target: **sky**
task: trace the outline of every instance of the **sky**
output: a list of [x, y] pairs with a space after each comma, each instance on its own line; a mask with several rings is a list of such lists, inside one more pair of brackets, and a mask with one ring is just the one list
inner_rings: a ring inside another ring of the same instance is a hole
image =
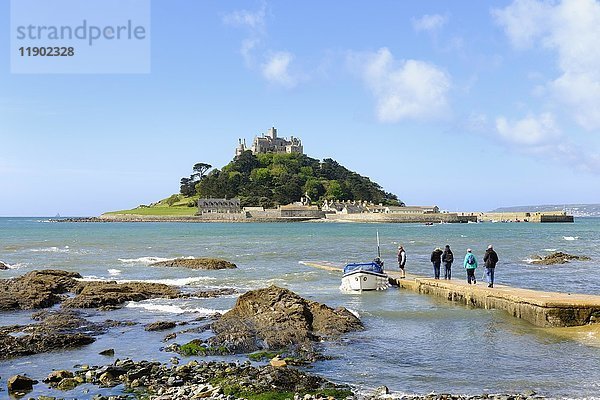
[[274, 125], [280, 136], [302, 138], [305, 153], [314, 158], [333, 158], [346, 167], [372, 179], [410, 205], [436, 205], [447, 211], [483, 211], [510, 205], [599, 203], [600, 151], [600, 8], [600, 2], [589, 0], [549, 1], [527, 0], [503, 1], [368, 1], [329, 2], [153, 0], [150, 11], [150, 69], [144, 73], [11, 73], [11, 3], [0, 3], [0, 131], [0, 216], [89, 216], [150, 203], [178, 192], [180, 178], [191, 174], [194, 163], [204, 162], [220, 168], [232, 160], [239, 137], [250, 141]]

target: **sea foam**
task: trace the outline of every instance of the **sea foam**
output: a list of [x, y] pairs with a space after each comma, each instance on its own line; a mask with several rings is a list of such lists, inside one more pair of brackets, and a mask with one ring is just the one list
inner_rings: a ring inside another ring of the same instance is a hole
[[61, 253], [65, 253], [70, 251], [69, 246], [65, 246], [64, 248], [61, 248], [54, 246], [50, 247], [44, 248], [38, 248], [30, 249], [31, 252], [46, 252]]
[[6, 262], [4, 262], [0, 260], [8, 269], [19, 269], [28, 265], [23, 263], [10, 264]]
[[192, 283], [209, 281], [216, 280], [216, 278], [210, 277], [190, 277], [184, 278], [162, 279], [115, 279], [111, 278], [101, 277], [92, 275], [77, 279], [77, 280], [82, 281], [114, 281], [119, 284], [130, 283], [135, 282], [156, 283], [169, 285], [174, 286], [184, 286], [192, 284]]
[[[173, 260], [177, 259], [175, 258], [166, 258], [151, 256], [147, 256], [143, 257], [128, 259], [119, 258], [118, 260], [121, 262], [126, 263], [135, 263], [149, 265], [157, 262], [161, 262]], [[193, 259], [196, 257], [190, 256], [186, 257], [179, 257], [177, 258], [189, 259]]]
[[202, 307], [198, 308], [186, 308], [179, 306], [171, 304], [161, 304], [156, 302], [150, 301], [143, 301], [141, 302], [131, 302], [127, 303], [126, 307], [131, 308], [138, 308], [143, 309], [149, 311], [155, 311], [159, 312], [179, 314], [188, 313], [198, 313], [204, 315], [212, 315], [216, 313], [220, 313], [223, 314], [229, 310], [221, 310], [205, 308]]

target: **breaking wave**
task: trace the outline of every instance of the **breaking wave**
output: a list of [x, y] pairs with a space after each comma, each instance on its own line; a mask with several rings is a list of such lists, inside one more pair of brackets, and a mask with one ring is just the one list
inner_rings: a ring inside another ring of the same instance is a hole
[[54, 246], [50, 247], [44, 248], [38, 248], [30, 249], [31, 252], [46, 252], [61, 253], [65, 253], [70, 251], [69, 246], [64, 246], [64, 248], [61, 248]]
[[151, 283], [155, 283], [164, 284], [172, 286], [184, 286], [199, 282], [202, 282], [216, 280], [216, 278], [210, 277], [189, 277], [185, 278], [163, 279], [116, 279], [104, 277], [100, 277], [92, 275], [77, 279], [77, 280], [82, 281], [114, 281], [119, 284], [137, 282]]
[[19, 269], [28, 265], [23, 263], [10, 264], [6, 262], [4, 262], [0, 260], [0, 263], [4, 264], [8, 269]]
[[120, 275], [122, 271], [117, 269], [108, 269], [108, 273], [113, 276], [116, 275]]
[[198, 308], [188, 307], [170, 304], [161, 304], [154, 301], [142, 301], [140, 302], [131, 302], [127, 303], [126, 308], [139, 308], [144, 310], [178, 314], [189, 313], [198, 313], [204, 315], [212, 315], [216, 313], [224, 313], [229, 310], [220, 310], [200, 307]]
[[[121, 258], [117, 259], [121, 262], [126, 263], [133, 263], [149, 265], [157, 262], [161, 262], [173, 260], [177, 259], [175, 258], [166, 258], [150, 256], [145, 256], [147, 257], [142, 257], [130, 259], [125, 259]], [[186, 257], [176, 257], [178, 258], [193, 259], [196, 257], [190, 256]]]
[[565, 240], [570, 241], [578, 240], [579, 238], [578, 236], [572, 237], [574, 236], [563, 236], [564, 241]]

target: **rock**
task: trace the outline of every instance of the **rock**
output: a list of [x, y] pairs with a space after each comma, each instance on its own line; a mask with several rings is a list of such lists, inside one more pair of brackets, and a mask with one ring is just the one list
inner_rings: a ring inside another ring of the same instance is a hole
[[33, 389], [33, 385], [39, 382], [28, 377], [20, 375], [16, 375], [9, 378], [7, 382], [8, 390], [9, 392], [22, 391], [29, 391]]
[[[338, 386], [320, 377], [291, 368], [275, 368], [271, 366], [254, 367], [248, 364], [217, 362], [200, 362], [192, 361], [184, 365], [174, 366], [153, 362], [124, 360], [131, 368], [125, 378], [121, 378], [125, 390], [129, 391], [135, 388], [136, 396], [165, 400], [202, 398], [225, 399], [233, 400], [239, 396], [229, 396], [223, 395], [225, 388], [241, 388], [245, 391], [256, 395], [265, 394], [261, 398], [268, 398], [275, 392], [301, 392], [301, 393], [336, 390], [342, 398], [352, 394], [347, 386]], [[113, 386], [121, 381], [116, 378], [102, 377], [101, 380], [95, 378], [92, 384], [107, 386]], [[109, 375], [108, 369], [114, 366], [106, 366], [98, 369]], [[213, 386], [210, 382], [218, 382], [218, 386]], [[142, 370], [144, 374], [133, 374]], [[321, 395], [321, 399], [327, 398]]]
[[74, 376], [72, 372], [67, 370], [58, 370], [50, 373], [47, 378], [42, 381], [45, 383], [50, 383], [50, 384], [59, 382], [64, 379], [67, 378], [73, 378], [73, 375]]
[[49, 307], [61, 301], [62, 297], [60, 295], [69, 291], [78, 283], [74, 278], [81, 278], [80, 274], [72, 272], [57, 270], [35, 270], [16, 278], [0, 280], [0, 310], [29, 309], [44, 308]]
[[285, 367], [287, 366], [287, 362], [284, 360], [283, 360], [276, 356], [272, 359], [269, 361], [270, 365], [277, 368], [278, 367]]
[[115, 353], [114, 349], [110, 348], [112, 349], [107, 349], [102, 351], [98, 353], [100, 355], [113, 357]]
[[375, 389], [375, 396], [379, 396], [386, 395], [390, 394], [389, 388], [386, 386], [380, 386]]
[[109, 372], [105, 372], [99, 375], [98, 381], [104, 386], [110, 387], [115, 386], [120, 382], [116, 381], [114, 376]]
[[217, 270], [220, 269], [233, 269], [238, 267], [235, 264], [222, 259], [210, 258], [176, 258], [178, 259], [157, 262], [151, 264], [151, 266], [162, 267], [179, 267], [195, 269]]
[[171, 321], [158, 321], [149, 324], [145, 326], [145, 330], [148, 331], [159, 331], [169, 329], [171, 329], [177, 326], [175, 322]]
[[71, 310], [42, 310], [32, 314], [31, 318], [41, 322], [23, 326], [17, 326], [0, 328], [0, 359], [16, 357], [81, 346], [91, 343], [95, 340], [91, 335], [105, 333], [107, 329], [105, 325], [92, 322], [85, 319], [78, 312]]
[[534, 264], [546, 265], [563, 264], [567, 263], [572, 260], [581, 261], [588, 261], [591, 259], [586, 256], [576, 256], [561, 252], [556, 252], [543, 257], [538, 256], [530, 262]]
[[93, 308], [119, 305], [129, 301], [140, 301], [158, 297], [175, 298], [180, 294], [179, 290], [171, 286], [156, 283], [138, 282], [132, 282], [119, 284], [114, 281], [108, 282], [81, 282], [76, 285], [73, 291], [78, 295], [63, 302], [62, 306], [66, 308]]
[[0, 359], [4, 359], [46, 352], [54, 350], [77, 347], [89, 344], [95, 341], [94, 337], [79, 333], [72, 334], [54, 333], [49, 333], [45, 334], [34, 334], [15, 337], [10, 335], [0, 335]]
[[220, 288], [218, 289], [210, 290], [206, 290], [194, 292], [194, 293], [190, 295], [194, 297], [205, 298], [213, 298], [227, 295], [231, 295], [237, 293], [237, 290], [233, 288]]
[[163, 342], [166, 342], [174, 339], [178, 336], [177, 335], [176, 333], [169, 333], [163, 338]]
[[130, 381], [137, 380], [141, 378], [150, 374], [152, 370], [151, 366], [147, 366], [145, 367], [137, 368], [128, 372], [127, 375], [127, 379]]
[[344, 308], [334, 309], [322, 304], [304, 299], [287, 289], [272, 286], [267, 288], [248, 292], [239, 297], [234, 307], [211, 325], [216, 335], [208, 340], [208, 344], [213, 347], [224, 347], [234, 353], [247, 353], [263, 349], [275, 350], [282, 349], [287, 349], [291, 346], [312, 349], [311, 342], [316, 342], [328, 337], [335, 337], [347, 332], [363, 329], [362, 324], [358, 318]]
[[72, 333], [83, 333], [98, 334], [105, 333], [110, 323], [101, 324], [92, 322], [82, 317], [78, 311], [70, 310], [42, 310], [32, 314], [31, 318], [37, 321], [41, 321], [41, 324], [34, 324], [27, 327], [26, 332], [45, 333], [49, 332]]
[[1, 261], [0, 262], [0, 270], [5, 270], [9, 269], [9, 266], [5, 263]]
[[63, 390], [71, 390], [78, 386], [81, 382], [78, 380], [74, 378], [66, 378], [62, 380], [56, 385], [56, 389]]

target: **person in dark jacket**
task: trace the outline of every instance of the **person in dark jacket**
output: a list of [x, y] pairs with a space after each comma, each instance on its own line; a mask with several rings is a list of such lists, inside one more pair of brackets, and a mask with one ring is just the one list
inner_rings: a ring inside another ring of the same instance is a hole
[[441, 258], [443, 251], [439, 248], [435, 248], [431, 255], [431, 262], [433, 263], [434, 275], [435, 279], [439, 279], [440, 278], [440, 274]]
[[453, 257], [453, 253], [451, 250], [449, 245], [446, 245], [444, 251], [442, 255], [442, 261], [444, 265], [445, 269], [445, 279], [451, 279], [451, 267], [454, 259]]
[[398, 248], [398, 255], [397, 253], [398, 263], [401, 275], [401, 278], [405, 278], [405, 269], [406, 257], [406, 253], [402, 245], [401, 244]]
[[488, 287], [492, 288], [493, 287], [495, 271], [495, 267], [498, 261], [499, 261], [497, 253], [494, 250], [492, 245], [490, 244], [486, 251], [483, 259], [486, 270], [486, 276], [488, 284]]

